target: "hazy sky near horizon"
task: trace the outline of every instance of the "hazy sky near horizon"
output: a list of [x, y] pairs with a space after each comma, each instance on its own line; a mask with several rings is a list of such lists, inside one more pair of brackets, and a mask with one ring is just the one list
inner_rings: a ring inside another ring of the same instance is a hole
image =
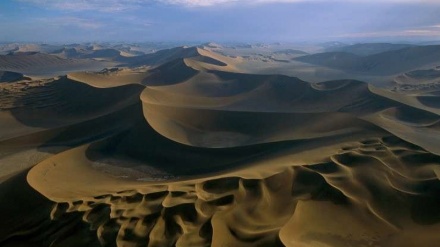
[[1, 0], [0, 5], [0, 41], [47, 42], [120, 41], [215, 41], [220, 42], [235, 41], [252, 42], [267, 41], [271, 42], [280, 41], [284, 42], [346, 40], [396, 41], [413, 40], [440, 40], [440, 0], [307, 0], [76, 0]]

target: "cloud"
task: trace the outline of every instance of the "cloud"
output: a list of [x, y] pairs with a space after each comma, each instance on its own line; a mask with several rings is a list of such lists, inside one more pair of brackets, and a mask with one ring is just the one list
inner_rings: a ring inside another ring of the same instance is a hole
[[75, 11], [93, 10], [105, 12], [116, 12], [123, 11], [135, 8], [144, 4], [152, 1], [144, 0], [90, 0], [82, 0], [78, 1], [64, 0], [17, 0], [22, 2], [55, 9]]
[[435, 4], [440, 4], [439, 0], [157, 0], [157, 1], [169, 4], [184, 5], [182, 6], [196, 7], [217, 6], [223, 4], [233, 4], [242, 5], [247, 4], [249, 5], [275, 3], [329, 3], [338, 3], [336, 2], [345, 3], [373, 3], [377, 4], [378, 3], [382, 4], [391, 3], [400, 3]]
[[103, 26], [102, 23], [97, 22], [89, 19], [85, 19], [76, 17], [69, 17], [65, 16], [67, 17], [46, 18], [38, 18], [34, 19], [36, 23], [37, 22], [44, 25], [62, 27], [75, 27], [87, 30], [99, 29]]
[[241, 5], [249, 5], [273, 3], [293, 3], [308, 2], [312, 3], [321, 2], [325, 3], [334, 2], [369, 3], [384, 4], [389, 3], [393, 3], [440, 4], [440, 1], [436, 0], [326, 0], [328, 1], [322, 0], [104, 0], [80, 0], [76, 1], [68, 0], [15, 0], [18, 1], [56, 9], [76, 11], [91, 10], [106, 12], [113, 12], [124, 11], [155, 3], [159, 3], [184, 6], [189, 7], [206, 7], [230, 4]]

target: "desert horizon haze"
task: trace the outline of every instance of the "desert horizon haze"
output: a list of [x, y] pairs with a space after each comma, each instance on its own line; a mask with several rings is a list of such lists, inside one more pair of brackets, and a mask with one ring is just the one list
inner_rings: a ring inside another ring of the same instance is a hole
[[339, 0], [326, 1], [314, 0], [261, 0], [257, 1], [241, 0], [115, 0], [108, 1], [92, 0], [73, 1], [63, 0], [5, 0], [0, 2], [0, 42], [61, 42], [65, 43], [106, 41], [119, 42], [166, 41], [265, 42], [322, 42], [335, 40], [357, 42], [398, 42], [439, 40], [440, 32], [440, 2], [436, 0], [371, 0], [367, 1]]
[[440, 52], [440, 1], [391, 0], [385, 1], [251, 0], [84, 0], [75, 2], [64, 0], [5, 0], [0, 5], [0, 247], [167, 247], [438, 247], [440, 242]]

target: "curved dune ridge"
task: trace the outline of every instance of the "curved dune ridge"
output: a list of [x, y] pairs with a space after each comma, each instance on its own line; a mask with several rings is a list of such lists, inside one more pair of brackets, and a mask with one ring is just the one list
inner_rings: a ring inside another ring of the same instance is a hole
[[440, 81], [440, 67], [436, 67], [431, 69], [425, 70], [417, 70], [408, 72], [403, 74], [396, 77], [394, 81], [399, 84], [409, 84], [413, 86], [423, 84], [421, 85], [426, 84], [439, 83]]
[[[225, 56], [201, 48], [181, 47], [150, 54], [124, 58], [125, 66], [93, 72], [76, 72], [50, 79], [26, 79], [0, 84], [0, 210], [3, 215], [0, 221], [0, 246], [46, 246], [50, 247], [81, 246], [155, 247], [170, 246], [271, 246], [302, 247], [331, 246], [434, 247], [440, 240], [440, 198], [440, 109], [436, 87], [394, 83], [388, 88], [379, 88], [358, 80], [344, 79], [310, 83], [299, 78], [282, 75], [250, 74], [237, 69], [242, 60]], [[418, 76], [423, 72], [409, 72], [405, 75]], [[414, 49], [404, 51], [413, 55]]]

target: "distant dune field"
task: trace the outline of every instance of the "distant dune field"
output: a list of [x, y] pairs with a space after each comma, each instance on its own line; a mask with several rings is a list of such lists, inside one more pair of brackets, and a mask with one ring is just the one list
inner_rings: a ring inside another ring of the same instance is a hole
[[440, 241], [440, 47], [396, 44], [359, 44], [312, 52], [281, 45], [223, 45], [211, 43], [198, 46], [166, 47], [153, 52], [158, 47], [127, 45], [82, 45], [52, 46], [8, 44], [0, 48], [0, 247], [74, 247], [78, 246], [159, 247], [168, 246], [189, 247], [207, 246], [254, 247], [258, 246], [315, 247], [435, 247]]

